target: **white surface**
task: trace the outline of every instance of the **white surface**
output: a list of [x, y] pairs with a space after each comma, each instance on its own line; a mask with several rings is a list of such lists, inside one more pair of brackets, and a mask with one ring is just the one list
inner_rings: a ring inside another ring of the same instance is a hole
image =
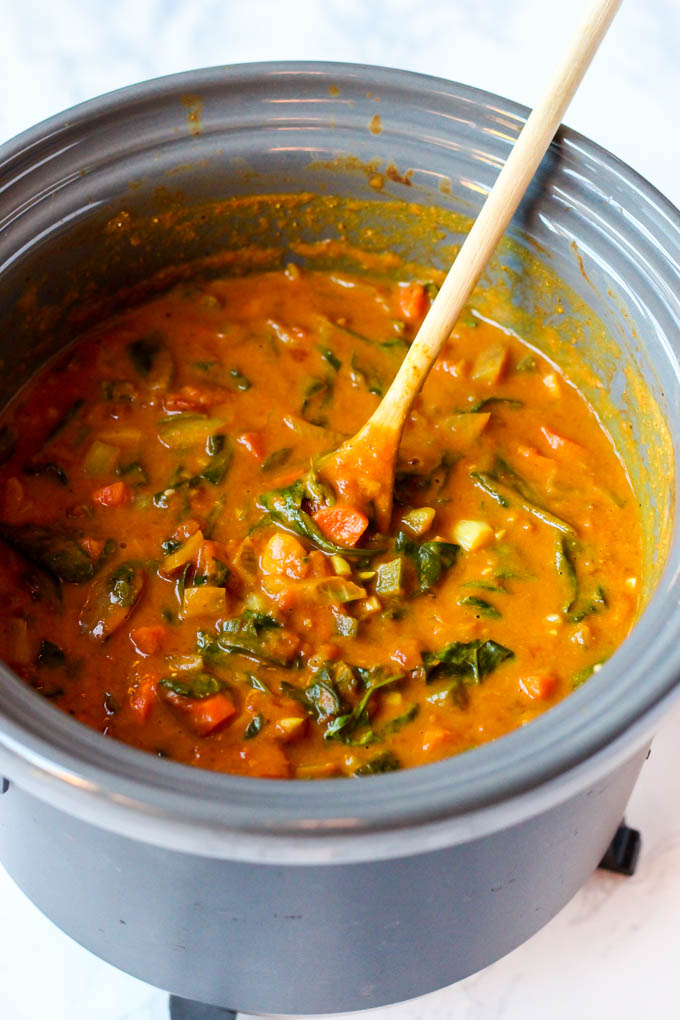
[[[140, 80], [193, 67], [266, 59], [347, 60], [403, 67], [456, 79], [531, 104], [547, 76], [552, 60], [551, 44], [558, 46], [586, 6], [585, 0], [379, 0], [297, 0], [292, 4], [267, 0], [122, 0], [107, 4], [82, 0], [0, 0], [0, 63], [4, 78], [0, 96], [0, 139], [7, 138], [43, 118], [86, 98]], [[668, 1018], [678, 1016], [677, 979], [680, 941], [680, 707], [662, 727], [628, 810], [627, 821], [643, 830], [644, 848], [639, 872], [632, 880], [596, 873], [564, 911], [528, 943], [481, 974], [418, 1001], [365, 1014], [371, 1020], [543, 1020]], [[680, 204], [678, 105], [680, 98], [680, 3], [676, 0], [627, 0], [568, 114], [567, 123], [600, 142], [638, 170], [676, 203]], [[96, 960], [46, 921], [0, 869], [0, 1020], [167, 1020], [166, 996]]]

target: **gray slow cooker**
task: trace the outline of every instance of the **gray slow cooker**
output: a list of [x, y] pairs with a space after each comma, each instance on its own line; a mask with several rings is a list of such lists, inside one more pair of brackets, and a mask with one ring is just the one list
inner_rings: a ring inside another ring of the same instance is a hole
[[[252, 1012], [325, 1013], [363, 1009], [417, 996], [456, 981], [502, 956], [538, 930], [569, 900], [600, 859], [615, 832], [661, 716], [677, 694], [680, 675], [680, 565], [675, 474], [680, 438], [680, 216], [652, 187], [608, 153], [569, 130], [561, 130], [510, 228], [512, 244], [500, 252], [494, 273], [515, 273], [517, 296], [526, 313], [540, 314], [542, 296], [532, 290], [518, 251], [544, 262], [565, 282], [565, 299], [584, 302], [601, 328], [583, 329], [579, 342], [632, 436], [625, 453], [645, 514], [649, 601], [632, 634], [606, 665], [570, 698], [521, 730], [449, 760], [416, 769], [354, 781], [278, 782], [215, 774], [167, 762], [106, 739], [64, 715], [3, 668], [0, 690], [0, 860], [26, 894], [63, 930], [106, 961], [182, 997]], [[222, 213], [194, 218], [192, 231], [169, 210], [191, 211], [233, 195], [308, 193], [374, 200], [365, 238], [388, 245], [395, 200], [422, 206], [474, 217], [528, 112], [504, 99], [434, 78], [372, 67], [310, 63], [246, 65], [181, 74], [113, 93], [44, 122], [0, 149], [0, 397], [9, 398], [36, 365], [75, 333], [80, 310], [97, 307], [98, 295], [132, 285], [184, 259], [209, 254], [239, 240]], [[413, 257], [443, 265], [450, 238], [442, 232], [415, 236]], [[286, 224], [275, 218], [258, 226], [258, 241], [286, 251]], [[333, 234], [333, 215], [304, 225], [310, 242]], [[143, 244], [128, 227], [138, 221], [147, 224]], [[597, 344], [605, 329], [611, 347]]]

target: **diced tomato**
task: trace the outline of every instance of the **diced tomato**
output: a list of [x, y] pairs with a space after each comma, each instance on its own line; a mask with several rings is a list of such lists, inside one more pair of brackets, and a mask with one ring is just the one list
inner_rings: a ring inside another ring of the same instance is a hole
[[236, 712], [235, 706], [225, 693], [220, 692], [205, 698], [192, 700], [189, 706], [185, 709], [191, 729], [199, 736], [207, 736], [215, 732], [223, 726]]
[[426, 291], [422, 284], [416, 283], [409, 283], [399, 287], [398, 304], [399, 312], [407, 323], [414, 325], [419, 324], [426, 314], [428, 302]]
[[162, 625], [150, 625], [136, 628], [130, 632], [130, 637], [137, 651], [143, 655], [152, 655], [158, 652], [162, 647], [168, 632], [166, 627]]
[[261, 433], [255, 432], [247, 432], [237, 436], [237, 442], [241, 445], [259, 462], [263, 462], [265, 458], [263, 439]]
[[568, 459], [581, 460], [585, 452], [584, 447], [577, 443], [543, 426], [541, 431], [545, 439], [552, 450]]
[[338, 545], [349, 547], [355, 546], [368, 526], [368, 518], [358, 508], [337, 506], [320, 508], [313, 516], [315, 521], [325, 536]]
[[129, 698], [131, 707], [141, 722], [146, 722], [150, 715], [154, 703], [156, 699], [156, 678], [148, 676], [143, 678], [135, 688], [131, 689]]
[[131, 492], [128, 486], [122, 481], [118, 481], [95, 491], [92, 495], [92, 501], [102, 506], [113, 508], [121, 506], [129, 502], [131, 496]]
[[547, 672], [537, 673], [526, 677], [520, 678], [519, 683], [520, 691], [528, 698], [532, 700], [544, 700], [550, 698], [554, 693], [559, 683], [559, 679], [554, 673], [546, 671]]
[[165, 409], [169, 412], [199, 412], [205, 409], [210, 403], [214, 402], [214, 395], [191, 385], [186, 385], [177, 392], [168, 394], [164, 398], [163, 402]]

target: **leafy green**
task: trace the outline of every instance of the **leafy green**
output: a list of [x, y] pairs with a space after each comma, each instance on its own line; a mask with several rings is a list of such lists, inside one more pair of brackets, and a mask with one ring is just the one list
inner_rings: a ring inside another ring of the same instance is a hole
[[204, 375], [208, 376], [210, 382], [214, 385], [233, 390], [244, 392], [250, 389], [252, 385], [251, 381], [236, 368], [227, 369], [218, 361], [198, 361], [192, 363], [192, 368]]
[[306, 492], [306, 482], [300, 479], [284, 489], [268, 491], [260, 496], [260, 504], [269, 514], [272, 519], [312, 542], [317, 547], [327, 553], [348, 556], [366, 555], [366, 550], [347, 548], [339, 546], [327, 539], [311, 516], [304, 511], [302, 507]]
[[376, 368], [366, 363], [361, 361], [355, 353], [352, 357], [351, 362], [351, 374], [353, 382], [357, 385], [363, 385], [370, 393], [382, 398], [386, 389], [386, 383]]
[[199, 670], [165, 677], [160, 680], [160, 685], [174, 694], [195, 699], [203, 699], [220, 692], [224, 687], [223, 683], [213, 675], [203, 671]]
[[48, 434], [43, 443], [43, 448], [52, 442], [70, 423], [77, 415], [83, 407], [86, 402], [82, 399], [76, 399], [66, 411], [60, 420], [56, 423]]
[[576, 532], [572, 526], [546, 509], [536, 494], [520, 475], [503, 458], [497, 458], [492, 472], [472, 471], [470, 476], [475, 484], [493, 498], [500, 506], [507, 508], [516, 503], [529, 514], [540, 520], [545, 524], [565, 534], [573, 536]]
[[261, 732], [264, 724], [264, 717], [259, 713], [253, 717], [247, 726], [243, 734], [244, 739], [248, 740], [253, 738]]
[[138, 461], [133, 461], [121, 466], [117, 469], [117, 473], [120, 477], [125, 478], [126, 482], [133, 487], [137, 487], [145, 485], [149, 483], [149, 477], [143, 465]]
[[340, 709], [335, 713], [336, 717], [326, 730], [324, 734], [324, 739], [340, 739], [347, 743], [355, 743], [362, 746], [375, 741], [377, 737], [373, 730], [369, 730], [356, 740], [350, 740], [351, 736], [357, 729], [369, 726], [368, 704], [375, 693], [380, 689], [393, 684], [403, 679], [403, 674], [385, 675], [383, 670], [379, 666], [369, 670], [357, 668], [365, 687], [363, 695], [350, 712], [340, 715]]
[[301, 417], [310, 423], [319, 427], [325, 427], [327, 423], [327, 418], [319, 412], [328, 405], [332, 397], [334, 384], [329, 378], [322, 379], [314, 378], [309, 381], [303, 392], [303, 400], [300, 411]]
[[92, 578], [100, 561], [93, 560], [79, 543], [75, 534], [39, 525], [15, 525], [0, 524], [0, 538], [31, 562], [42, 568], [61, 580], [73, 583], [81, 583]]
[[287, 665], [296, 654], [294, 645], [282, 637], [282, 624], [269, 615], [246, 609], [240, 616], [224, 621], [218, 635], [214, 637], [200, 630], [197, 636], [198, 649], [206, 657], [218, 660], [225, 655], [240, 653], [256, 659], [281, 665]]
[[359, 777], [395, 771], [401, 769], [401, 763], [397, 756], [392, 751], [388, 750], [376, 756], [361, 766], [354, 772], [354, 776]]
[[492, 640], [481, 641], [477, 639], [470, 642], [451, 642], [438, 652], [422, 652], [422, 658], [428, 684], [443, 678], [452, 678], [465, 683], [479, 683], [490, 673], [506, 660], [514, 657], [514, 652]]
[[415, 561], [418, 583], [418, 589], [421, 593], [431, 590], [440, 580], [444, 571], [451, 568], [455, 563], [459, 550], [459, 546], [455, 544], [436, 540], [432, 540], [421, 543], [416, 542], [403, 532], [399, 532], [396, 539], [395, 547], [398, 552], [402, 552]]
[[584, 601], [579, 600], [572, 612], [568, 613], [567, 618], [570, 623], [578, 624], [584, 619], [589, 616], [600, 612], [609, 607], [607, 599], [604, 591], [601, 586], [597, 586], [592, 596]]
[[95, 581], [82, 608], [78, 622], [81, 630], [97, 641], [104, 641], [128, 619], [142, 595], [146, 580], [146, 572], [140, 564], [127, 562], [118, 565], [104, 577]]
[[605, 660], [599, 660], [599, 661], [583, 668], [572, 675], [572, 688], [575, 689], [582, 685], [596, 672], [601, 668]]
[[578, 598], [579, 592], [579, 584], [575, 562], [575, 545], [567, 536], [559, 535], [556, 542], [555, 565], [558, 574], [566, 583], [568, 594], [565, 598], [562, 609], [563, 615], [569, 613]]
[[492, 618], [500, 618], [502, 614], [498, 609], [486, 600], [475, 596], [466, 596], [458, 600], [458, 605], [462, 607], [468, 607], [472, 609], [478, 614]]
[[337, 357], [332, 350], [321, 346], [319, 349], [322, 357], [335, 371], [339, 371], [342, 366], [342, 362]]
[[261, 470], [265, 472], [277, 469], [285, 464], [289, 459], [293, 451], [293, 447], [283, 447], [270, 453], [263, 463]]
[[523, 401], [513, 398], [497, 397], [480, 398], [469, 407], [462, 413], [477, 413], [486, 409], [491, 406], [504, 405], [512, 409], [521, 409], [524, 405]]
[[442, 501], [442, 493], [446, 487], [456, 464], [460, 458], [457, 454], [445, 450], [440, 460], [429, 473], [424, 474], [407, 471], [398, 471], [395, 476], [395, 484], [394, 489], [395, 501], [402, 505], [414, 506], [419, 504], [419, 497], [426, 500], [429, 505]]

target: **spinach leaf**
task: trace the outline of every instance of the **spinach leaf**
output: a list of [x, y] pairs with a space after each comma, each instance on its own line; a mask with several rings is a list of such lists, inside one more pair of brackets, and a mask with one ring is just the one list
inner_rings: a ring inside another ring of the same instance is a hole
[[118, 565], [106, 576], [95, 581], [83, 606], [78, 621], [81, 630], [97, 641], [104, 641], [128, 619], [142, 595], [146, 580], [146, 572], [138, 563], [127, 562]]
[[342, 367], [342, 363], [333, 352], [330, 348], [319, 347], [322, 358], [337, 372]]
[[288, 665], [297, 652], [293, 643], [287, 640], [282, 629], [282, 624], [269, 615], [246, 609], [240, 616], [224, 621], [220, 633], [215, 637], [199, 630], [197, 637], [197, 646], [204, 656], [218, 660], [233, 653], [240, 653], [253, 658], [281, 665]]
[[346, 556], [366, 555], [366, 550], [341, 547], [327, 539], [311, 516], [301, 509], [306, 491], [305, 481], [299, 479], [289, 487], [278, 490], [272, 490], [260, 496], [260, 504], [269, 514], [272, 519], [307, 539], [324, 552]]
[[192, 368], [209, 378], [210, 383], [221, 387], [244, 392], [250, 389], [252, 385], [251, 381], [236, 368], [227, 369], [218, 361], [198, 361], [192, 363]]
[[438, 652], [422, 652], [422, 658], [428, 684], [443, 678], [453, 678], [465, 683], [479, 683], [490, 673], [506, 660], [514, 657], [514, 652], [492, 640], [481, 641], [477, 639], [470, 642], [451, 642]]
[[488, 617], [495, 618], [500, 618], [502, 614], [498, 609], [486, 600], [475, 596], [466, 596], [458, 600], [458, 605], [462, 607], [468, 607], [472, 609], [478, 614]]
[[355, 385], [363, 385], [370, 393], [382, 398], [386, 389], [386, 384], [376, 368], [363, 362], [354, 354], [351, 361], [351, 374], [352, 380]]
[[579, 583], [576, 571], [574, 543], [565, 536], [561, 534], [556, 541], [555, 564], [558, 575], [566, 581], [568, 595], [565, 599], [562, 608], [563, 614], [568, 614], [578, 599], [579, 591]]
[[[403, 679], [403, 674], [385, 676], [383, 669], [374, 667], [371, 671], [358, 668], [358, 672], [364, 682], [365, 690], [361, 698], [351, 711], [342, 715], [335, 713], [336, 717], [324, 733], [324, 739], [334, 739], [339, 737], [344, 742], [354, 742], [347, 740], [358, 728], [369, 725], [368, 703], [377, 690]], [[375, 735], [372, 730], [355, 743], [364, 745], [375, 740]]]
[[86, 402], [82, 399], [76, 399], [70, 406], [60, 420], [56, 423], [48, 434], [43, 443], [43, 448], [49, 444], [65, 429], [81, 410]]
[[246, 740], [252, 739], [260, 733], [264, 724], [264, 717], [259, 713], [253, 717], [245, 729], [243, 736]]
[[289, 459], [292, 452], [292, 447], [284, 447], [270, 453], [263, 463], [261, 470], [265, 472], [277, 469], [285, 464]]
[[354, 771], [354, 776], [359, 777], [395, 771], [401, 769], [401, 763], [397, 756], [391, 751], [388, 750], [376, 756]]
[[461, 413], [477, 413], [486, 409], [491, 406], [500, 405], [504, 405], [512, 409], [520, 409], [524, 407], [524, 402], [515, 398], [495, 397], [488, 397], [486, 398], [481, 398], [476, 401], [470, 406], [464, 409]]
[[440, 460], [429, 473], [423, 474], [406, 471], [398, 471], [395, 476], [395, 501], [402, 505], [417, 506], [420, 499], [427, 497], [427, 504], [443, 500], [441, 494], [447, 485], [453, 470], [461, 456], [445, 450]]
[[224, 687], [221, 681], [213, 675], [203, 671], [198, 671], [164, 677], [159, 681], [160, 685], [174, 694], [195, 699], [203, 699], [220, 692]]
[[15, 525], [0, 524], [0, 539], [4, 541], [28, 560], [59, 579], [72, 583], [81, 583], [92, 578], [101, 559], [94, 561], [77, 541], [77, 536], [66, 531], [54, 530], [48, 527], [39, 525]]
[[330, 403], [334, 386], [330, 379], [316, 379], [310, 380], [304, 390], [300, 414], [308, 422], [319, 427], [326, 427], [328, 418], [318, 413]]
[[139, 487], [148, 484], [149, 477], [143, 465], [138, 461], [133, 461], [121, 466], [117, 469], [117, 473], [120, 477], [124, 478], [128, 484], [134, 487]]
[[582, 601], [574, 608], [572, 612], [568, 613], [567, 618], [570, 623], [577, 624], [587, 617], [602, 611], [608, 607], [608, 602], [604, 591], [600, 585], [595, 590], [594, 594], [586, 601]]
[[470, 476], [475, 484], [493, 498], [500, 506], [507, 508], [514, 504], [519, 505], [526, 512], [540, 520], [545, 524], [567, 535], [574, 536], [576, 531], [570, 524], [548, 511], [531, 488], [503, 458], [497, 458], [492, 472], [471, 471]]
[[430, 590], [438, 583], [444, 571], [451, 568], [454, 564], [459, 552], [459, 546], [455, 544], [436, 540], [432, 540], [421, 543], [417, 543], [403, 532], [398, 532], [395, 546], [397, 551], [402, 552], [414, 560], [416, 567], [418, 582], [418, 590], [422, 593]]

